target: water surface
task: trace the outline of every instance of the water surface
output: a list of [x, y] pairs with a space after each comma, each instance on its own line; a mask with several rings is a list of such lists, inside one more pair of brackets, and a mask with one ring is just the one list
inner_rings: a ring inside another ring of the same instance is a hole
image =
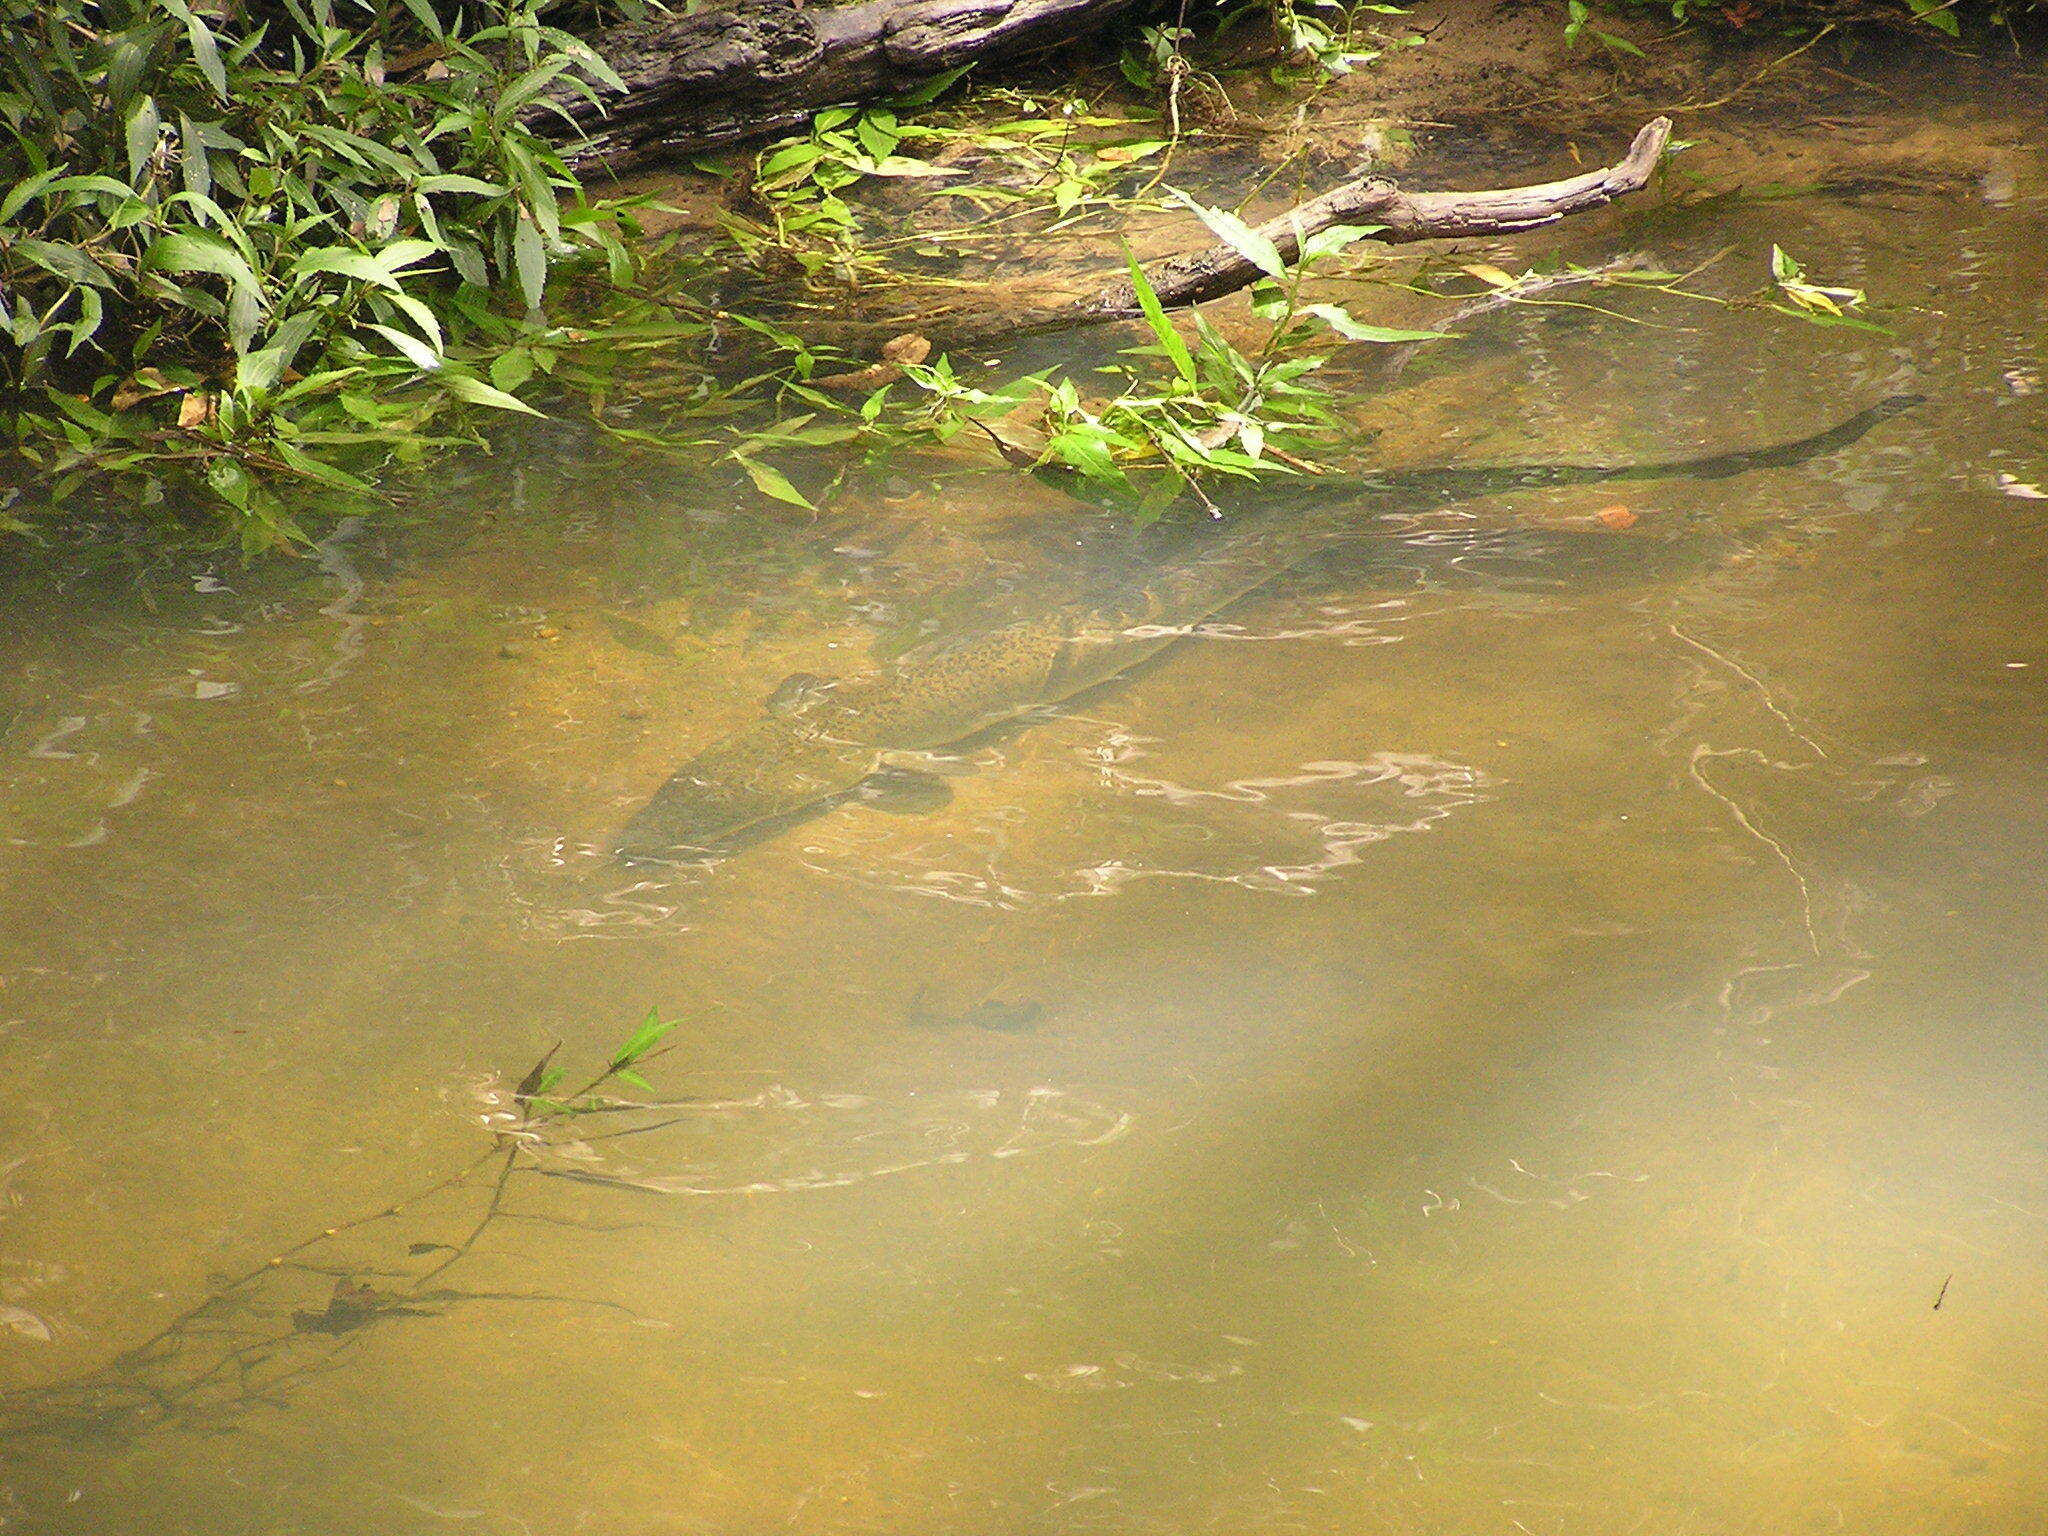
[[[28, 1390], [102, 1372], [0, 1448], [0, 1529], [105, 1533], [1009, 1532], [1990, 1533], [2030, 1528], [2048, 1501], [2048, 1133], [2043, 1133], [2048, 534], [2048, 174], [2008, 154], [1997, 182], [1861, 190], [1644, 217], [1629, 232], [1676, 266], [1734, 242], [1753, 267], [1774, 240], [1891, 304], [1889, 336], [1653, 300], [1507, 317], [1361, 414], [1396, 461], [1668, 457], [1796, 436], [1901, 389], [1930, 401], [1842, 453], [1793, 470], [1502, 498], [1297, 565], [1123, 682], [938, 760], [951, 801], [915, 817], [853, 802], [706, 869], [621, 867], [607, 839], [677, 763], [754, 714], [788, 672], [830, 672], [1141, 569], [1157, 546], [1003, 473], [898, 465], [807, 519], [552, 435], [448, 478], [444, 509], [421, 527], [347, 527], [299, 566], [149, 573], [15, 554], [0, 652], [0, 1382]], [[335, 1234], [491, 1152], [486, 1117], [549, 1044], [588, 1068], [651, 1007], [685, 1021], [649, 1075], [690, 1105], [663, 1131], [573, 1153], [611, 1182], [520, 1175], [428, 1303], [351, 1327], [335, 1283], [393, 1289], [469, 1241], [492, 1197], [486, 1179]], [[137, 1366], [162, 1411], [93, 1418], [113, 1360], [251, 1272], [261, 1277]]]

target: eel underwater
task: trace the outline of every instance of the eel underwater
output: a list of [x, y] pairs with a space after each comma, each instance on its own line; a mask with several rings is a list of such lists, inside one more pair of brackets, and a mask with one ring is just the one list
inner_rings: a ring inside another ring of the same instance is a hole
[[[1894, 396], [1823, 432], [1786, 443], [1683, 461], [1625, 465], [1534, 465], [1436, 469], [1316, 480], [1270, 506], [1252, 526], [1233, 529], [1204, 551], [1098, 600], [1067, 603], [1026, 619], [914, 648], [883, 669], [834, 680], [790, 679], [761, 719], [707, 748], [675, 772], [621, 831], [614, 850], [628, 861], [690, 861], [725, 852], [857, 789], [884, 770], [888, 754], [946, 747], [1039, 707], [1059, 703], [1111, 680], [1174, 643], [1194, 625], [1299, 564], [1365, 511], [1421, 511], [1508, 490], [1656, 478], [1719, 479], [1756, 469], [1795, 465], [1847, 446], [1881, 422], [1918, 403], [1918, 396]], [[1300, 509], [1310, 497], [1324, 510]]]

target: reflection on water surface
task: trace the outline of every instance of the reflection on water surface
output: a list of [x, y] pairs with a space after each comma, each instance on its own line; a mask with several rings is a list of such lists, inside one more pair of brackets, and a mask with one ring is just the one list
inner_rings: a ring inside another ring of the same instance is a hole
[[[1514, 376], [1458, 406], [1514, 423], [1467, 458], [1649, 457], [1776, 439], [1905, 388], [1931, 401], [1842, 453], [1799, 468], [1630, 487], [1633, 528], [1598, 526], [1599, 489], [1523, 493], [1303, 560], [1120, 681], [911, 764], [945, 785], [910, 816], [855, 798], [723, 862], [627, 868], [605, 852], [618, 825], [686, 755], [747, 721], [789, 672], [834, 673], [1139, 568], [1153, 547], [1004, 479], [858, 489], [815, 526], [602, 465], [524, 463], [516, 501], [494, 467], [431, 535], [346, 526], [302, 569], [191, 569], [173, 584], [37, 567], [15, 577], [0, 722], [0, 1068], [0, 1373], [9, 1385], [0, 1528], [60, 1532], [1279, 1531], [1992, 1533], [2031, 1528], [2047, 1497], [2048, 1151], [2042, 1128], [2043, 590], [2048, 439], [2039, 166], [2008, 199], [1922, 192], [1723, 208], [1660, 235], [1677, 249], [1784, 238], [1906, 306], [1895, 335], [1799, 332], [1741, 313], [1680, 331], [1509, 317]], [[531, 1144], [501, 1182], [512, 1081], [554, 1042], [585, 1072], [652, 1006], [686, 1021], [646, 1071], [667, 1111]], [[1397, 409], [1434, 420], [1426, 380]]]

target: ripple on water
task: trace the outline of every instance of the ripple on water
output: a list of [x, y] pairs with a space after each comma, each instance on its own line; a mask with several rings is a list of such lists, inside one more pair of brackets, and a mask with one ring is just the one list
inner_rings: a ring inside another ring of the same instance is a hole
[[1072, 723], [1093, 729], [1093, 739], [1062, 753], [1051, 769], [1069, 779], [1067, 786], [1032, 786], [1029, 813], [986, 796], [962, 795], [960, 808], [911, 827], [852, 815], [817, 824], [792, 841], [793, 855], [815, 874], [882, 890], [1003, 910], [1018, 910], [1085, 897], [1111, 897], [1147, 879], [1195, 880], [1296, 897], [1313, 895], [1334, 875], [1361, 862], [1367, 849], [1397, 836], [1424, 832], [1454, 813], [1491, 798], [1497, 782], [1476, 766], [1423, 753], [1377, 752], [1358, 759], [1312, 759], [1273, 773], [1193, 782], [1146, 770], [1159, 742], [1118, 724], [1074, 718]]

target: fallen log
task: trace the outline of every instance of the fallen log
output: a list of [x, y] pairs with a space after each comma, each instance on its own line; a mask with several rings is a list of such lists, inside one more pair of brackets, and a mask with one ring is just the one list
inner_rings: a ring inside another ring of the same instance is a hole
[[[1257, 231], [1276, 246], [1283, 262], [1294, 263], [1308, 237], [1338, 225], [1376, 226], [1372, 238], [1386, 244], [1523, 232], [1608, 203], [1646, 186], [1663, 154], [1672, 126], [1668, 118], [1658, 117], [1639, 130], [1626, 155], [1615, 165], [1556, 182], [1487, 191], [1408, 193], [1386, 178], [1368, 177], [1349, 182], [1261, 225]], [[1251, 285], [1263, 274], [1250, 258], [1226, 243], [1146, 266], [1145, 275], [1164, 308], [1184, 307], [1212, 300]], [[1129, 279], [1119, 279], [1076, 307], [1084, 316], [1103, 319], [1134, 318], [1141, 313]]]
[[[1523, 232], [1603, 205], [1646, 186], [1662, 156], [1673, 125], [1661, 116], [1640, 129], [1624, 157], [1613, 165], [1560, 181], [1494, 190], [1412, 193], [1381, 177], [1359, 178], [1300, 205], [1257, 228], [1288, 264], [1297, 260], [1304, 240], [1341, 223], [1377, 226], [1371, 238], [1386, 244]], [[1018, 337], [1086, 325], [1142, 318], [1129, 276], [1119, 275], [1092, 295], [1060, 305], [974, 319], [954, 327], [926, 329], [921, 339], [943, 349], [993, 346]], [[1147, 264], [1142, 270], [1164, 309], [1184, 308], [1220, 298], [1252, 285], [1264, 274], [1251, 259], [1227, 243]], [[872, 388], [901, 372], [889, 361], [871, 367], [812, 381], [823, 388]], [[899, 335], [883, 351], [906, 342]]]
[[578, 168], [600, 165], [614, 169], [718, 148], [748, 138], [801, 126], [818, 110], [901, 93], [968, 62], [1007, 59], [1069, 41], [1132, 6], [1136, 0], [857, 0], [851, 4], [804, 6], [800, 0], [743, 0], [688, 14], [669, 14], [604, 30], [587, 41], [624, 83], [625, 90], [592, 84], [595, 99], [567, 89], [552, 92], [522, 114], [529, 125], [562, 141], [565, 158]]

